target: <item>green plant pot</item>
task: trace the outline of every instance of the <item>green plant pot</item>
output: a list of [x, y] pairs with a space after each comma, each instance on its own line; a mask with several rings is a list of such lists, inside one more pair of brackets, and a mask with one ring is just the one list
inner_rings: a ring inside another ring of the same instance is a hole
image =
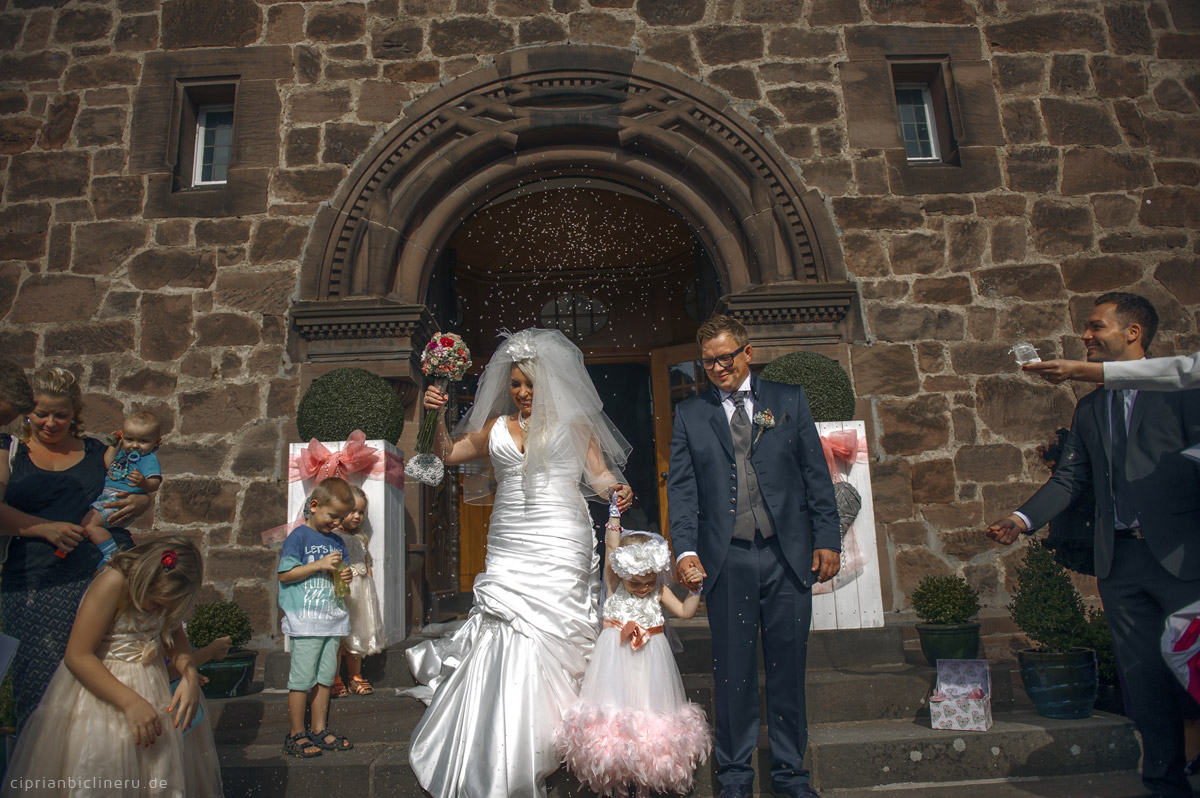
[[980, 646], [980, 624], [976, 622], [966, 622], [959, 624], [942, 624], [920, 623], [916, 625], [922, 652], [929, 664], [936, 666], [938, 659], [972, 659], [977, 658]]
[[199, 673], [210, 681], [201, 688], [206, 698], [228, 698], [241, 696], [247, 693], [253, 678], [257, 652], [246, 650], [237, 650], [229, 652], [225, 659], [212, 661], [203, 665], [198, 668]]
[[1095, 709], [1119, 715], [1125, 715], [1125, 710], [1123, 696], [1119, 684], [1108, 684], [1100, 683], [1098, 687], [1097, 698], [1095, 705]]
[[1096, 702], [1098, 685], [1096, 660], [1092, 649], [1075, 649], [1065, 652], [1042, 652], [1031, 649], [1018, 651], [1018, 661], [1024, 688], [1039, 714], [1049, 718], [1062, 719], [1077, 719], [1089, 717]]

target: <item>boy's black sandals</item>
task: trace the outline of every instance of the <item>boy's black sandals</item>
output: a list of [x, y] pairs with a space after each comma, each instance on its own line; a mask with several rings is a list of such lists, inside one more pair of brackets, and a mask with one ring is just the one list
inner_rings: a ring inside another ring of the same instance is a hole
[[321, 732], [312, 732], [313, 743], [321, 749], [329, 751], [346, 751], [350, 750], [355, 746], [345, 737], [327, 728]]
[[[323, 747], [310, 732], [304, 731], [296, 734], [285, 736], [282, 750], [286, 754], [299, 758], [308, 758], [321, 756]], [[319, 750], [309, 750], [314, 748]]]

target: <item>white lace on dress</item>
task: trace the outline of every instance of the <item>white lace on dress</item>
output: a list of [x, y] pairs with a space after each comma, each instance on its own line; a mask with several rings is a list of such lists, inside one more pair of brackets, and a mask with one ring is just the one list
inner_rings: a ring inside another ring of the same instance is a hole
[[615, 591], [604, 603], [603, 618], [614, 620], [624, 623], [632, 621], [645, 628], [663, 625], [664, 619], [658, 586], [642, 599], [634, 596], [625, 589], [624, 584], [620, 584]]

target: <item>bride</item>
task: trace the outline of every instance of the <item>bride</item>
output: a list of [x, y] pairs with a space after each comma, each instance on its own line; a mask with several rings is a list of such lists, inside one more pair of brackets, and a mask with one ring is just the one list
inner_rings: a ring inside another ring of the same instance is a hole
[[529, 329], [507, 336], [483, 371], [473, 405], [447, 445], [444, 417], [446, 395], [431, 386], [424, 395], [424, 408], [443, 410], [434, 445], [449, 466], [489, 456], [494, 479], [487, 473], [466, 478], [466, 500], [477, 501], [496, 491], [487, 540], [486, 570], [474, 582], [474, 604], [467, 622], [447, 640], [427, 641], [407, 651], [416, 678], [435, 687], [431, 703], [413, 733], [409, 763], [422, 786], [436, 798], [496, 798], [545, 796], [544, 780], [561, 762], [554, 739], [562, 714], [575, 700], [597, 631], [598, 557], [585, 497], [591, 495], [607, 500], [614, 494], [622, 511], [629, 506], [633, 493], [619, 472], [631, 448], [606, 416], [584, 365], [581, 352], [558, 330]]

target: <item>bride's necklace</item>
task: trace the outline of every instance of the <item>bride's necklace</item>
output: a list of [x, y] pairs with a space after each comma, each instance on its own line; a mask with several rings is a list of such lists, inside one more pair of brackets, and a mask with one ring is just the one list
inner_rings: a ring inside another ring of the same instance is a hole
[[529, 428], [529, 420], [518, 411], [517, 416], [517, 421], [519, 426], [523, 432], [527, 432]]

